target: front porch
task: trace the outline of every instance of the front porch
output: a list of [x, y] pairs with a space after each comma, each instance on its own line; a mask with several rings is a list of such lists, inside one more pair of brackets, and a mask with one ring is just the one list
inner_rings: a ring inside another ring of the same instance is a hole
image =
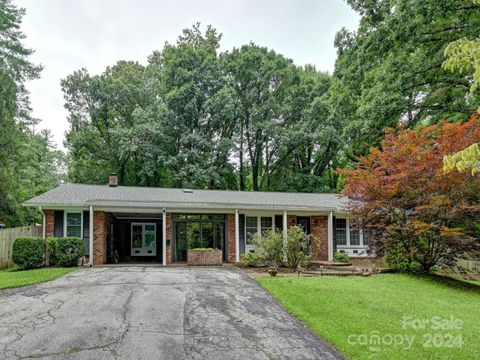
[[[97, 265], [119, 262], [124, 263], [155, 263], [164, 265], [179, 264], [187, 264], [189, 249], [208, 248], [221, 250], [223, 263], [234, 263], [240, 261], [240, 255], [253, 249], [251, 240], [254, 235], [270, 229], [276, 229], [286, 235], [288, 228], [298, 224], [308, 233], [320, 239], [319, 247], [312, 250], [316, 260], [332, 260], [335, 249], [335, 238], [339, 239], [341, 235], [346, 236], [352, 244], [356, 234], [348, 235], [350, 227], [337, 226], [332, 212], [283, 211], [271, 210], [194, 209], [180, 208], [169, 209], [138, 207], [99, 207], [90, 206], [86, 208], [76, 208], [44, 210], [45, 216], [45, 236], [81, 236], [85, 242], [85, 258], [90, 264]], [[339, 220], [339, 224], [346, 223]]]

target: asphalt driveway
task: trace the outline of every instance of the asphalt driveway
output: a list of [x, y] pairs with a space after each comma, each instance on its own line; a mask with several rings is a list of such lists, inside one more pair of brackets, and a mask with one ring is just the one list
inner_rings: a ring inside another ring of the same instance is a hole
[[212, 268], [173, 268], [130, 266], [126, 267], [100, 267], [80, 270], [55, 281], [27, 287], [0, 291], [0, 358], [11, 359], [37, 358], [54, 359], [282, 359], [338, 359], [342, 357], [327, 344], [316, 337], [280, 307], [272, 298], [251, 279], [238, 269]]

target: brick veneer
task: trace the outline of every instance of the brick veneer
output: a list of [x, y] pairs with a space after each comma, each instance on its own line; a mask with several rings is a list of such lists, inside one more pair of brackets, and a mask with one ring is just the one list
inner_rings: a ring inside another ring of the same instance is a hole
[[227, 238], [228, 262], [232, 263], [236, 261], [236, 257], [235, 230], [235, 214], [227, 214]]
[[45, 230], [45, 236], [48, 237], [53, 237], [54, 235], [54, 210], [44, 210], [45, 218], [46, 229]]
[[172, 264], [173, 260], [173, 256], [172, 249], [173, 243], [172, 239], [173, 235], [173, 229], [172, 224], [173, 226], [172, 219], [172, 214], [167, 212], [166, 215], [166, 244], [167, 242], [166, 249], [166, 264]]
[[319, 238], [320, 244], [314, 241], [312, 245], [313, 260], [328, 260], [328, 220], [327, 216], [311, 216], [311, 233], [314, 237]]
[[296, 225], [297, 225], [297, 216], [295, 215], [287, 215], [287, 222], [288, 228], [292, 227]]
[[93, 233], [94, 237], [93, 246], [93, 251], [94, 265], [103, 264], [107, 263], [107, 238], [111, 221], [110, 216], [107, 212], [98, 211], [94, 211], [94, 224]]

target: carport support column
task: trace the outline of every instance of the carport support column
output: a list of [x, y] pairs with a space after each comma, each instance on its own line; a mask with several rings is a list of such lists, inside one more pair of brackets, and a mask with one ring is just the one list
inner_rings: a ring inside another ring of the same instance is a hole
[[327, 234], [328, 232], [328, 261], [333, 261], [334, 254], [333, 253], [334, 249], [333, 242], [333, 213], [331, 210], [328, 215]]
[[240, 244], [239, 225], [239, 210], [235, 210], [235, 258], [236, 262], [239, 262], [240, 260]]
[[166, 221], [167, 223], [166, 214], [166, 210], [164, 207], [162, 217], [162, 261], [164, 266], [166, 266], [167, 262], [166, 242], [166, 235], [167, 233], [166, 228], [167, 226]]
[[93, 266], [94, 262], [93, 256], [94, 232], [94, 215], [93, 206], [90, 206], [89, 209], [89, 260], [90, 266]]

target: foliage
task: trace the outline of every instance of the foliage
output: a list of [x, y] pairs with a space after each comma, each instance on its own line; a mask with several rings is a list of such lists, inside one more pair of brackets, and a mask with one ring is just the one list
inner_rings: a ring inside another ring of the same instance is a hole
[[120, 185], [131, 185], [248, 190], [264, 190], [325, 191], [335, 186], [328, 175], [338, 141], [335, 135], [337, 121], [326, 122], [327, 105], [324, 96], [330, 85], [330, 76], [317, 71], [313, 66], [296, 67], [291, 60], [271, 50], [251, 44], [220, 54], [218, 50], [222, 36], [210, 26], [203, 33], [198, 23], [189, 29], [185, 29], [175, 44], [166, 43], [161, 51], [155, 51], [150, 55], [146, 66], [132, 62], [120, 61], [99, 75], [92, 76], [84, 69], [75, 72], [62, 81], [70, 125], [66, 143], [71, 155], [69, 171], [70, 181], [91, 183], [104, 183], [109, 171], [117, 171]]
[[[282, 277], [274, 279], [267, 277], [257, 277], [256, 281], [267, 290], [291, 313], [303, 322], [317, 335], [335, 346], [346, 358], [362, 360], [381, 359], [397, 360], [412, 359], [477, 359], [480, 352], [480, 342], [476, 341], [480, 328], [478, 320], [480, 313], [479, 301], [480, 291], [474, 289], [474, 285], [468, 287], [440, 282], [437, 277], [423, 276], [411, 276], [404, 274], [382, 274], [368, 277], [349, 276], [345, 277]], [[404, 318], [410, 320], [433, 319], [454, 325], [452, 321], [461, 321], [461, 329], [448, 329], [452, 346], [424, 346], [425, 343], [432, 345], [432, 335], [437, 338], [446, 333], [440, 330], [433, 332], [431, 327], [407, 326], [402, 330], [401, 325]], [[398, 346], [389, 346], [387, 335], [385, 342], [376, 340], [387, 334], [400, 334], [413, 340], [408, 350], [405, 342]]]
[[470, 89], [472, 93], [477, 90], [477, 89], [480, 84], [480, 64], [478, 60], [480, 57], [480, 39], [469, 40], [465, 38], [451, 42], [445, 49], [444, 55], [448, 58], [443, 62], [443, 68], [453, 71], [467, 72], [473, 70], [473, 77]]
[[337, 34], [335, 40], [338, 55], [331, 87], [329, 91], [330, 116], [341, 123], [343, 131], [342, 138], [347, 156], [356, 162], [358, 155], [365, 155], [371, 146], [377, 146], [383, 137], [385, 127], [395, 127], [400, 123], [412, 128], [418, 124], [433, 123], [446, 119], [454, 120], [466, 120], [480, 105], [478, 94], [469, 94], [469, 78], [444, 70], [441, 65], [445, 60], [444, 49], [452, 42], [467, 38], [477, 38], [480, 31], [480, 6], [461, 0], [442, 1], [434, 0], [401, 0], [397, 1], [385, 0], [371, 1], [347, 0], [351, 7], [361, 15], [359, 27], [354, 33], [342, 28]]
[[23, 286], [31, 285], [53, 280], [69, 273], [77, 269], [71, 268], [40, 268], [42, 269], [24, 270], [10, 270], [0, 271], [0, 289], [11, 288], [15, 288]]
[[25, 37], [20, 28], [25, 11], [16, 7], [10, 0], [0, 0], [0, 141], [0, 221], [8, 226], [22, 225], [40, 221], [41, 216], [38, 210], [24, 208], [19, 204], [30, 198], [54, 187], [62, 176], [64, 156], [51, 145], [49, 132], [45, 130], [38, 132], [34, 130], [37, 120], [32, 118], [30, 114], [29, 96], [25, 82], [38, 78], [42, 67], [30, 63], [29, 58], [33, 51], [25, 47], [22, 42]]
[[254, 237], [253, 242], [255, 246], [255, 251], [253, 254], [257, 261], [257, 265], [272, 267], [277, 267], [281, 265], [283, 261], [284, 256], [283, 245], [283, 237], [282, 233], [276, 230], [269, 230], [262, 234], [256, 234]]
[[290, 268], [296, 269], [300, 266], [302, 267], [306, 267], [311, 257], [312, 236], [305, 233], [301, 227], [295, 226], [288, 228], [286, 245], [284, 249], [286, 260], [286, 266]]
[[417, 273], [422, 271], [422, 264], [410, 256], [409, 256], [403, 243], [400, 243], [390, 248], [386, 257], [386, 260], [390, 268], [406, 272]]
[[191, 251], [213, 251], [217, 249], [212, 248], [192, 248], [188, 250]]
[[78, 265], [78, 259], [83, 256], [85, 250], [84, 245], [83, 239], [76, 237], [59, 237], [57, 238], [50, 238], [48, 243], [53, 247], [53, 251], [54, 265], [62, 267], [70, 267]]
[[248, 267], [256, 267], [261, 265], [258, 260], [256, 256], [255, 252], [249, 252], [240, 255], [241, 262], [245, 264]]
[[466, 148], [452, 155], [444, 155], [444, 171], [448, 173], [454, 170], [463, 171], [469, 170], [473, 176], [480, 171], [480, 148], [478, 143], [474, 143]]
[[349, 257], [347, 253], [343, 252], [337, 252], [334, 254], [333, 261], [335, 262], [348, 263], [349, 261]]
[[51, 266], [55, 266], [56, 264], [55, 252], [56, 242], [57, 238], [53, 237], [48, 237], [46, 240], [46, 256], [48, 260], [48, 265]]
[[284, 247], [283, 233], [277, 230], [270, 230], [261, 235], [257, 234], [253, 240], [255, 247], [255, 251], [247, 253], [241, 255], [241, 261], [247, 266], [257, 267], [262, 266], [277, 267], [281, 265], [296, 269], [300, 266], [305, 267], [307, 266], [312, 254], [312, 246], [319, 242], [317, 238], [307, 234], [298, 226], [292, 226], [287, 231], [287, 238]]
[[23, 237], [15, 239], [12, 250], [12, 260], [14, 264], [18, 266], [22, 269], [29, 269], [41, 267], [43, 265], [44, 261], [45, 241], [41, 238], [29, 237]]
[[427, 271], [440, 261], [452, 265], [454, 258], [478, 248], [478, 215], [480, 199], [480, 179], [478, 175], [462, 172], [451, 172], [446, 174], [443, 170], [443, 158], [445, 154], [452, 153], [480, 140], [480, 122], [475, 115], [469, 121], [462, 123], [449, 123], [443, 122], [437, 125], [421, 127], [416, 130], [389, 130], [381, 144], [381, 148], [373, 148], [368, 156], [360, 158], [358, 169], [341, 171], [348, 177], [343, 194], [349, 196], [352, 200], [349, 207], [354, 216], [360, 219], [362, 226], [372, 231], [374, 235], [370, 245], [377, 254], [394, 252], [401, 248], [410, 263], [414, 261], [421, 264], [421, 271]]

